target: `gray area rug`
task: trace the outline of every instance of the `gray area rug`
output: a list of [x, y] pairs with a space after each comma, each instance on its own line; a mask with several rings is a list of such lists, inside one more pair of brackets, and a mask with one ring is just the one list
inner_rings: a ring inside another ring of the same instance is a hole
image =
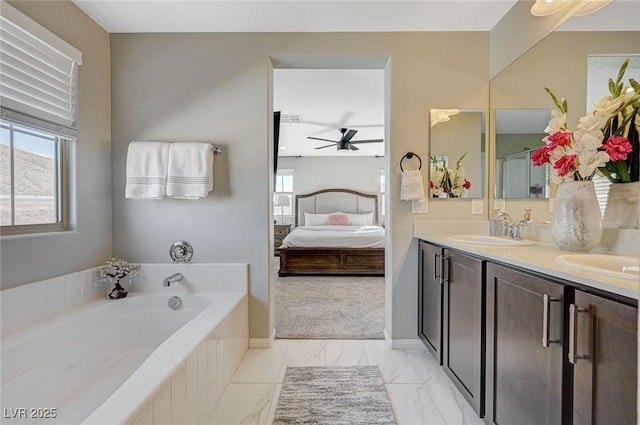
[[275, 279], [275, 325], [277, 338], [300, 339], [384, 339], [384, 277], [336, 277], [314, 276], [288, 276]]
[[378, 368], [377, 366], [358, 366], [354, 367], [288, 367], [276, 409], [273, 425], [300, 424], [351, 425], [396, 424], [396, 420]]

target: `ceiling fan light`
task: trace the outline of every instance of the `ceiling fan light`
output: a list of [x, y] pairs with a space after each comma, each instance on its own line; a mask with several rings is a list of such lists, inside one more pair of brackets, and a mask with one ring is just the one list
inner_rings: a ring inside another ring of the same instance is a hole
[[547, 16], [555, 13], [563, 9], [569, 5], [571, 0], [555, 0], [551, 2], [544, 0], [536, 0], [531, 9], [531, 14], [538, 17]]
[[574, 16], [582, 16], [587, 15], [601, 9], [607, 5], [612, 1], [610, 0], [591, 0], [588, 4], [575, 13]]

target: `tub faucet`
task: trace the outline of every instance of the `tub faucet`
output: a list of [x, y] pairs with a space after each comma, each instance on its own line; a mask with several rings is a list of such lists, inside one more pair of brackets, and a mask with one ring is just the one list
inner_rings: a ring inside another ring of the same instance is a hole
[[181, 281], [183, 279], [183, 275], [181, 273], [177, 273], [168, 277], [163, 280], [163, 285], [164, 287], [168, 287], [173, 283]]

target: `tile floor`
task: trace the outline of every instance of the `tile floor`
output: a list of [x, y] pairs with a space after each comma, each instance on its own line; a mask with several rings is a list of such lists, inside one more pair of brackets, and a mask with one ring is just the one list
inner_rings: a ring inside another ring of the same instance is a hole
[[209, 424], [236, 425], [267, 425], [272, 422], [285, 372], [287, 366], [320, 366], [379, 365], [383, 379], [399, 425], [429, 425], [433, 424], [462, 425], [479, 425], [484, 423], [474, 412], [427, 350], [391, 350], [386, 348], [383, 340], [279, 340], [269, 349], [249, 349], [224, 392], [209, 420]]

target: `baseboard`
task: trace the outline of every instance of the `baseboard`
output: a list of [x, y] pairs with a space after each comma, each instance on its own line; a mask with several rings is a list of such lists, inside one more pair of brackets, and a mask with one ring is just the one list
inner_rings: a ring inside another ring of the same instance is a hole
[[395, 350], [426, 350], [425, 346], [420, 339], [392, 339], [389, 335], [386, 329], [384, 330], [385, 344], [388, 348]]
[[275, 328], [274, 328], [270, 337], [268, 338], [250, 338], [249, 341], [249, 348], [271, 348], [273, 345], [275, 338], [276, 332]]

